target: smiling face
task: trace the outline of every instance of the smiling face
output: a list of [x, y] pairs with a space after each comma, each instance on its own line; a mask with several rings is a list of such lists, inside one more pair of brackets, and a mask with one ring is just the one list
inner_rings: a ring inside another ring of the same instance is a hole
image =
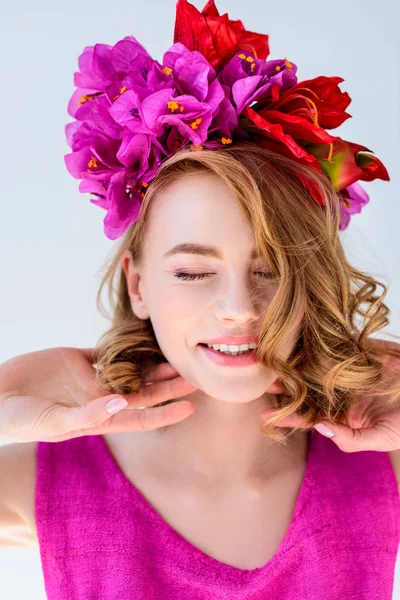
[[[122, 258], [122, 264], [127, 280], [132, 309], [139, 319], [150, 318], [159, 346], [166, 359], [185, 379], [210, 396], [232, 402], [243, 402], [252, 400], [263, 395], [266, 389], [276, 378], [276, 374], [267, 371], [260, 363], [244, 367], [228, 367], [213, 363], [198, 345], [199, 342], [222, 336], [258, 336], [265, 313], [277, 290], [278, 283], [265, 259], [254, 257], [255, 249], [254, 235], [233, 194], [223, 181], [213, 174], [197, 173], [176, 179], [160, 192], [152, 207], [144, 251], [144, 264], [140, 267], [134, 265], [130, 251], [126, 251]], [[189, 253], [170, 253], [175, 246], [185, 243], [214, 246], [219, 256]], [[289, 357], [297, 338], [297, 329], [280, 348], [280, 355]], [[299, 315], [298, 324], [303, 316]]]

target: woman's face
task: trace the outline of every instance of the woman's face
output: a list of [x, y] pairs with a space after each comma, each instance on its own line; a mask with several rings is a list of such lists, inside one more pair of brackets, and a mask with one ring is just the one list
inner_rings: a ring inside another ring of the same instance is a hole
[[[258, 336], [263, 317], [277, 290], [278, 282], [271, 280], [272, 270], [263, 258], [251, 258], [255, 245], [254, 234], [242, 215], [233, 194], [222, 180], [213, 175], [201, 173], [175, 180], [160, 192], [153, 206], [144, 251], [144, 265], [137, 269], [128, 250], [124, 255], [122, 263], [127, 279], [132, 309], [140, 319], [150, 318], [159, 345], [166, 359], [185, 379], [210, 396], [228, 401], [246, 402], [261, 396], [276, 379], [276, 374], [265, 370], [260, 363], [244, 367], [227, 367], [214, 363], [198, 346], [199, 342], [222, 336]], [[170, 251], [176, 246], [185, 243], [212, 246], [221, 257]], [[279, 353], [285, 359], [290, 355], [298, 335], [297, 330], [280, 346]], [[186, 281], [182, 273], [200, 276]], [[302, 313], [297, 320], [300, 325]]]

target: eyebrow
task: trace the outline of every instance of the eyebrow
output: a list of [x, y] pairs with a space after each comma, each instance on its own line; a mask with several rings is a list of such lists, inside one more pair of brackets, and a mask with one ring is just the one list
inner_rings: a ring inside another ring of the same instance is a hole
[[[168, 257], [178, 253], [193, 254], [200, 255], [221, 260], [224, 258], [222, 254], [217, 247], [208, 245], [193, 243], [182, 243], [175, 246], [163, 255], [164, 257]], [[259, 255], [256, 249], [253, 248], [250, 255], [250, 259], [256, 259]]]

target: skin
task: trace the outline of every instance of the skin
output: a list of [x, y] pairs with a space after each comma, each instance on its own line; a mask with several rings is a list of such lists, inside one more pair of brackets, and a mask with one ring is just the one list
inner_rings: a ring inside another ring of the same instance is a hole
[[[196, 406], [196, 411], [189, 417], [164, 429], [124, 435], [124, 444], [135, 444], [140, 438], [140, 451], [146, 456], [163, 457], [164, 467], [177, 470], [186, 477], [194, 474], [201, 477], [241, 481], [254, 477], [267, 478], [277, 470], [287, 468], [307, 440], [307, 432], [297, 431], [283, 448], [260, 433], [260, 412], [272, 405], [272, 395], [267, 393], [278, 376], [259, 364], [241, 368], [233, 368], [214, 364], [197, 346], [197, 342], [225, 335], [257, 335], [265, 312], [276, 293], [278, 283], [264, 278], [262, 274], [272, 271], [263, 259], [250, 260], [251, 251], [255, 245], [254, 234], [242, 215], [234, 197], [225, 183], [214, 175], [201, 173], [175, 180], [160, 192], [152, 208], [142, 267], [134, 264], [130, 251], [126, 251], [121, 260], [128, 287], [132, 310], [139, 319], [150, 318], [160, 347], [169, 363], [197, 389], [186, 397]], [[224, 259], [182, 253], [166, 258], [162, 255], [182, 241], [209, 244], [219, 248]], [[279, 355], [288, 359], [298, 336], [298, 329], [304, 314], [303, 308], [290, 335], [279, 348]], [[180, 271], [191, 273], [213, 273], [206, 278], [193, 281], [180, 280], [173, 275]], [[256, 293], [251, 292], [256, 283], [259, 287]]]

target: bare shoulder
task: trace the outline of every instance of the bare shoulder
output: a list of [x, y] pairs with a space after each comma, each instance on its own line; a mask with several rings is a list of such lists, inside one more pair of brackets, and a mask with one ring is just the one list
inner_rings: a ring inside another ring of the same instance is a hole
[[1, 492], [1, 503], [9, 513], [5, 521], [6, 537], [2, 544], [8, 546], [24, 546], [38, 550], [38, 542], [36, 533], [35, 514], [36, 455], [37, 442], [7, 444], [0, 446], [0, 470]]
[[399, 492], [400, 495], [400, 449], [397, 450], [393, 451], [392, 451], [388, 453], [391, 460], [392, 464], [397, 480]]

